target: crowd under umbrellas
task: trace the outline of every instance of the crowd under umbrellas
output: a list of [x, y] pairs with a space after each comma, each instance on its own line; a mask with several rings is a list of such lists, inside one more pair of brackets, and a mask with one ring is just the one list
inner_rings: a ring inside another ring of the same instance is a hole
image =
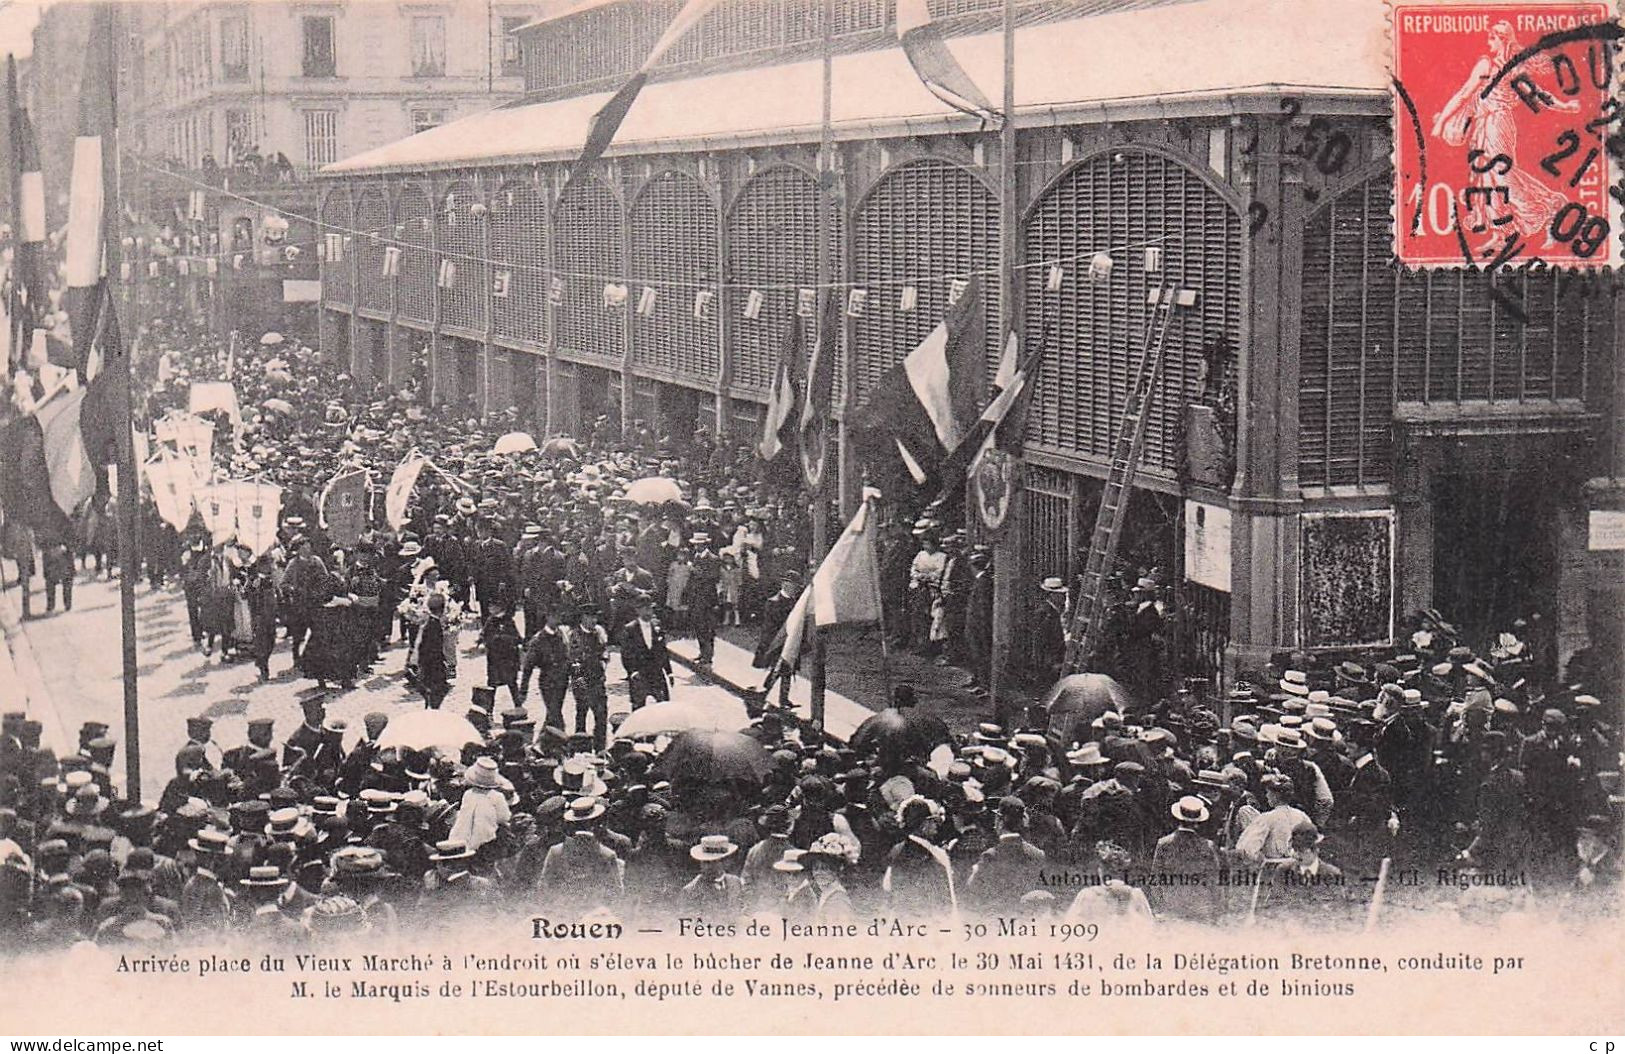
[[[246, 412], [240, 436], [224, 418], [212, 452], [222, 473], [273, 480], [283, 491], [275, 543], [255, 552], [195, 521], [178, 530], [145, 503], [140, 573], [155, 591], [181, 584], [196, 643], [214, 662], [254, 661], [265, 677], [293, 668], [330, 691], [306, 695], [299, 728], [250, 720], [245, 743], [217, 744], [209, 720], [195, 717], [157, 801], [122, 794], [112, 775], [119, 746], [106, 723], [86, 723], [76, 744], [43, 745], [37, 718], [7, 712], [0, 738], [0, 924], [13, 946], [262, 940], [295, 945], [457, 927], [486, 916], [728, 921], [761, 914], [832, 926], [873, 914], [913, 917], [984, 914], [1289, 929], [1404, 924], [1415, 910], [1453, 910], [1469, 921], [1606, 906], [1619, 884], [1620, 744], [1616, 709], [1508, 633], [1481, 654], [1439, 616], [1388, 653], [1335, 663], [1291, 654], [1213, 698], [1198, 684], [1138, 693], [1100, 672], [1063, 679], [1024, 714], [956, 729], [910, 684], [843, 743], [754, 692], [734, 705], [672, 697], [670, 639], [693, 635], [704, 666], [720, 626], [752, 623], [765, 655], [808, 566], [804, 498], [761, 481], [746, 452], [705, 434], [661, 436], [650, 422], [598, 420], [585, 436], [534, 438], [506, 414], [424, 405], [420, 392], [363, 386], [279, 335], [229, 351], [205, 335], [159, 319], [144, 334], [157, 369], [141, 377], [147, 423], [184, 402], [190, 382], [230, 379]], [[334, 473], [359, 469], [381, 488], [412, 457], [427, 461], [397, 525], [374, 505], [353, 538], [334, 538], [317, 505]], [[366, 715], [359, 730], [328, 714], [328, 702], [368, 668], [412, 687], [411, 702]], [[887, 544], [935, 568], [943, 534], [908, 518]], [[1393, 868], [1423, 868], [1442, 877], [1420, 888], [1384, 885]], [[632, 711], [609, 721], [607, 684], [625, 677]], [[469, 634], [483, 663], [457, 645]]]

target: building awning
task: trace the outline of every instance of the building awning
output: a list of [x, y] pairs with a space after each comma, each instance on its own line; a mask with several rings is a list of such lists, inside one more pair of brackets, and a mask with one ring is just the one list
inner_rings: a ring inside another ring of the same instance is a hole
[[[1308, 99], [1357, 100], [1382, 113], [1388, 95], [1384, 5], [1368, 0], [1200, 0], [1190, 3], [1033, 26], [1018, 31], [1017, 108], [1021, 126], [1222, 112], [1238, 97], [1296, 94]], [[814, 141], [821, 122], [822, 63], [816, 60], [647, 85], [625, 120], [607, 156], [676, 152]], [[463, 119], [329, 165], [324, 175], [349, 175], [572, 159], [579, 152], [592, 117], [610, 94], [596, 94], [499, 109]], [[922, 86], [900, 48], [841, 56], [833, 62], [832, 129], [838, 140], [975, 130], [979, 122], [949, 109]], [[954, 54], [991, 99], [1002, 98], [1003, 41], [999, 33], [950, 40]]]

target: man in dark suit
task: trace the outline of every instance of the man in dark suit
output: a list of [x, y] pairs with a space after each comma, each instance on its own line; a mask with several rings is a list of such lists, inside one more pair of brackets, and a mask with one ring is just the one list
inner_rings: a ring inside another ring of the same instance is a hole
[[689, 539], [695, 553], [685, 596], [689, 607], [689, 620], [698, 645], [698, 661], [705, 665], [711, 663], [714, 656], [716, 630], [719, 619], [719, 589], [721, 573], [721, 560], [710, 547], [710, 535], [698, 532]]
[[272, 745], [273, 718], [259, 717], [247, 721], [247, 743], [226, 751], [221, 766], [242, 774], [248, 771], [252, 760], [257, 751], [265, 749], [274, 749]]
[[544, 726], [564, 728], [563, 702], [569, 686], [570, 660], [566, 635], [560, 627], [558, 610], [554, 606], [543, 613], [543, 623], [526, 642], [518, 688], [519, 705], [524, 706], [532, 675], [536, 673], [545, 708]]
[[1185, 796], [1174, 803], [1170, 811], [1177, 825], [1175, 830], [1159, 839], [1154, 850], [1152, 864], [1154, 903], [1161, 915], [1199, 923], [1213, 923], [1219, 920], [1223, 905], [1222, 890], [1218, 884], [1221, 863], [1213, 842], [1199, 833], [1198, 827], [1207, 822], [1210, 814], [1205, 802], [1197, 796]]
[[1012, 796], [999, 799], [998, 810], [999, 836], [998, 842], [983, 852], [971, 870], [967, 883], [967, 893], [972, 906], [988, 914], [1016, 912], [1023, 894], [1040, 886], [1042, 869], [1047, 858], [1045, 852], [1027, 841], [1024, 834], [1028, 826], [1028, 814], [1024, 801]]
[[665, 701], [670, 698], [668, 682], [671, 672], [671, 663], [664, 633], [654, 615], [654, 599], [649, 593], [639, 593], [634, 600], [635, 617], [622, 627], [619, 637], [621, 661], [629, 679], [630, 704], [634, 711], [650, 699]]
[[1318, 829], [1311, 821], [1300, 822], [1290, 833], [1292, 858], [1267, 863], [1262, 877], [1257, 910], [1261, 917], [1282, 921], [1290, 920], [1311, 928], [1331, 928], [1343, 923], [1354, 906], [1363, 899], [1362, 891], [1350, 887], [1339, 868], [1320, 858], [1317, 847], [1321, 838]]

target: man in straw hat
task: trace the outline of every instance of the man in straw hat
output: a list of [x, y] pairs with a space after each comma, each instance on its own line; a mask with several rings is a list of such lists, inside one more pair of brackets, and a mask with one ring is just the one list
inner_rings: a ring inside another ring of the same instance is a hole
[[682, 888], [678, 897], [684, 913], [717, 920], [737, 918], [744, 911], [744, 888], [742, 878], [727, 870], [727, 863], [737, 854], [738, 846], [725, 834], [703, 835], [689, 853], [699, 866], [699, 873]]

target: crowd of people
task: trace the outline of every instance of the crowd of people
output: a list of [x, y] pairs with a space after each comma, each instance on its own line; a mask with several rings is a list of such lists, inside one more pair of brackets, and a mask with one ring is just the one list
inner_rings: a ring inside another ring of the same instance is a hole
[[[586, 435], [518, 455], [491, 452], [513, 420], [426, 408], [413, 390], [364, 389], [305, 348], [271, 343], [236, 352], [159, 319], [145, 335], [145, 420], [184, 404], [189, 382], [230, 376], [246, 409], [240, 443], [225, 419], [214, 447], [222, 469], [284, 487], [278, 537], [261, 552], [194, 522], [177, 532], [145, 503], [140, 570], [155, 590], [179, 580], [197, 647], [223, 661], [252, 660], [266, 679], [283, 647], [302, 674], [340, 692], [372, 664], [406, 676], [428, 709], [456, 708], [473, 730], [462, 744], [391, 745], [389, 729], [414, 708], [367, 713], [360, 734], [327, 713], [328, 694], [307, 695], [299, 728], [249, 721], [246, 742], [221, 750], [208, 719], [196, 718], [157, 801], [121, 794], [114, 773], [118, 745], [106, 724], [87, 723], [72, 750], [50, 750], [27, 713], [6, 712], [0, 735], [0, 928], [14, 945], [225, 940], [233, 934], [292, 944], [459, 925], [475, 915], [731, 920], [755, 913], [829, 924], [869, 915], [1041, 914], [1083, 920], [1337, 926], [1364, 920], [1385, 895], [1389, 912], [1442, 902], [1493, 915], [1548, 903], [1607, 905], [1621, 877], [1618, 707], [1542, 666], [1513, 631], [1478, 649], [1432, 612], [1398, 648], [1354, 662], [1290, 653], [1214, 697], [1203, 683], [1164, 685], [1152, 650], [1125, 648], [1130, 694], [950, 730], [911, 686], [898, 685], [893, 709], [843, 743], [823, 736], [792, 711], [753, 697], [750, 724], [736, 733], [622, 735], [606, 704], [611, 676], [625, 676], [633, 712], [672, 694], [667, 634], [694, 636], [703, 666], [723, 625], [755, 622], [765, 674], [774, 633], [800, 590], [809, 551], [804, 501], [761, 482], [747, 452], [704, 433], [661, 436], [642, 421], [623, 434], [601, 419]], [[980, 604], [991, 604], [990, 553], [939, 522], [907, 516], [888, 529], [881, 578], [897, 642], [991, 680]], [[377, 511], [354, 539], [334, 539], [316, 507], [322, 486], [352, 467], [384, 480], [412, 452], [431, 458], [397, 531]], [[1045, 600], [1036, 633], [1066, 634], [1066, 586], [1057, 578], [1034, 589]], [[674, 481], [682, 499], [636, 504], [627, 489], [650, 475]], [[1126, 610], [1144, 622], [1161, 616], [1153, 580], [1140, 580]], [[1404, 867], [1427, 873], [1421, 891], [1377, 880]], [[484, 671], [456, 644], [465, 628], [476, 637]]]

